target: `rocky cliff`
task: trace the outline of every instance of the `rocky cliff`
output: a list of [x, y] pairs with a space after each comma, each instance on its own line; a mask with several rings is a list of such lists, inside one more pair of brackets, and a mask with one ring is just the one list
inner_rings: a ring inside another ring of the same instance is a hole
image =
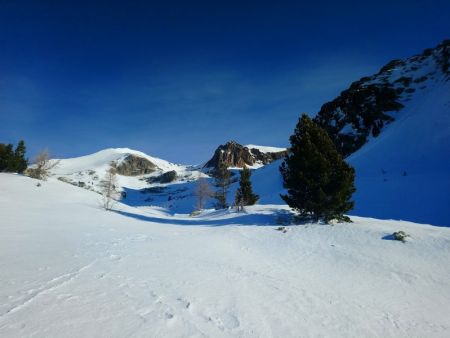
[[368, 77], [364, 77], [353, 83], [335, 99], [323, 105], [315, 118], [315, 122], [328, 131], [338, 149], [344, 156], [348, 156], [360, 148], [367, 142], [369, 137], [377, 137], [385, 126], [395, 120], [397, 112], [401, 110], [412, 97], [426, 88], [430, 81], [448, 81], [450, 77], [450, 40], [445, 40], [435, 48], [423, 50], [423, 53], [404, 60], [393, 60], [380, 69], [378, 73]]
[[287, 151], [286, 150], [274, 151], [263, 151], [260, 149], [241, 145], [234, 141], [231, 141], [219, 146], [214, 153], [213, 157], [205, 164], [204, 168], [218, 168], [222, 163], [228, 167], [237, 167], [241, 168], [245, 166], [252, 167], [265, 165], [270, 163], [285, 156]]

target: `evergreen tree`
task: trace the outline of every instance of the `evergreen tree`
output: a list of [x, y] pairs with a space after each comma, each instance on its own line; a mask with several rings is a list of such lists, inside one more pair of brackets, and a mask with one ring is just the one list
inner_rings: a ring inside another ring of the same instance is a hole
[[226, 165], [222, 163], [214, 172], [215, 180], [215, 186], [219, 189], [215, 193], [214, 197], [216, 200], [215, 209], [224, 209], [228, 208], [227, 199], [227, 195], [231, 181], [231, 175]]
[[259, 200], [259, 196], [253, 193], [251, 181], [250, 179], [251, 175], [251, 171], [244, 165], [243, 169], [240, 173], [239, 187], [236, 192], [235, 200], [235, 204], [238, 210], [243, 208], [245, 206], [249, 205], [253, 205]]
[[350, 220], [342, 215], [353, 208], [354, 202], [350, 200], [354, 190], [354, 169], [345, 162], [325, 130], [312, 121], [307, 115], [303, 114], [299, 120], [294, 133], [290, 138], [291, 148], [280, 168], [283, 177], [284, 185], [288, 190], [287, 195], [281, 195], [284, 201], [304, 218], [312, 217], [315, 221], [322, 220], [327, 222], [333, 219]]
[[0, 172], [3, 172], [6, 167], [6, 161], [5, 144], [0, 143]]
[[18, 173], [23, 173], [26, 169], [28, 165], [28, 161], [25, 157], [26, 149], [25, 144], [23, 140], [20, 140], [15, 150], [14, 157], [14, 171]]
[[11, 144], [2, 144], [0, 147], [0, 172], [13, 172], [14, 170], [14, 156], [13, 145]]

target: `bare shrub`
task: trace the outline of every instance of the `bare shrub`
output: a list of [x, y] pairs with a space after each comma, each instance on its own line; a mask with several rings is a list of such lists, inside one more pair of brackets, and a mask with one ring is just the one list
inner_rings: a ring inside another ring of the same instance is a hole
[[112, 210], [117, 200], [120, 196], [120, 192], [117, 189], [117, 169], [115, 163], [111, 161], [110, 168], [106, 172], [103, 180], [101, 180], [100, 185], [102, 196], [102, 207], [106, 210]]
[[33, 165], [25, 171], [25, 174], [30, 177], [45, 181], [50, 174], [51, 169], [55, 168], [59, 164], [59, 160], [54, 160], [50, 159], [50, 155], [49, 154], [48, 149], [43, 149], [45, 150], [40, 151], [37, 155], [33, 161]]

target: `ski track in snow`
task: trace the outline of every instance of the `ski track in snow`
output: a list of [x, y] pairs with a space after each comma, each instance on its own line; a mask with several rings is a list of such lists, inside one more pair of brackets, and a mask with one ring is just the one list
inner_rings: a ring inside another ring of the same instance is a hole
[[56, 277], [47, 282], [41, 287], [37, 289], [31, 289], [26, 291], [27, 297], [24, 299], [16, 301], [18, 304], [12, 307], [4, 313], [0, 315], [0, 321], [4, 318], [9, 314], [13, 313], [22, 309], [28, 305], [41, 295], [49, 293], [55, 290], [76, 278], [80, 273], [89, 268], [95, 263], [93, 262], [86, 265], [75, 271], [64, 274]]
[[[450, 229], [403, 222], [356, 218], [354, 224], [327, 226], [306, 224], [288, 228], [286, 234], [276, 230], [277, 212], [287, 212], [280, 206], [256, 206], [241, 214], [211, 211], [195, 218], [179, 215], [175, 217], [150, 209], [140, 209], [118, 204], [123, 213], [106, 212], [96, 207], [96, 194], [52, 179], [37, 188], [33, 180], [15, 175], [0, 174], [0, 191], [13, 198], [0, 199], [2, 237], [0, 241], [0, 310], [0, 336], [5, 337], [219, 337], [313, 337], [323, 336], [344, 337], [447, 337], [450, 330], [450, 321], [447, 316], [450, 296], [450, 270], [446, 263], [450, 257]], [[412, 235], [406, 244], [382, 239], [388, 234], [401, 229]], [[239, 219], [247, 222], [240, 226]], [[266, 224], [258, 227], [252, 224]]]

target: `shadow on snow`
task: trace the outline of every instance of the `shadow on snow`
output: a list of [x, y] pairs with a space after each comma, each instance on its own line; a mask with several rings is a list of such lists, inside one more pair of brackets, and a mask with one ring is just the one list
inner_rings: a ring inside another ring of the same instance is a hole
[[258, 226], [275, 226], [280, 225], [279, 220], [280, 215], [282, 216], [286, 215], [286, 211], [282, 210], [273, 211], [272, 213], [254, 213], [248, 214], [244, 212], [238, 213], [224, 213], [225, 218], [211, 219], [207, 216], [203, 218], [201, 217], [197, 217], [189, 219], [157, 217], [157, 216], [137, 214], [129, 212], [117, 210], [112, 211], [124, 216], [147, 222], [185, 226], [194, 226], [213, 227], [229, 225]]

